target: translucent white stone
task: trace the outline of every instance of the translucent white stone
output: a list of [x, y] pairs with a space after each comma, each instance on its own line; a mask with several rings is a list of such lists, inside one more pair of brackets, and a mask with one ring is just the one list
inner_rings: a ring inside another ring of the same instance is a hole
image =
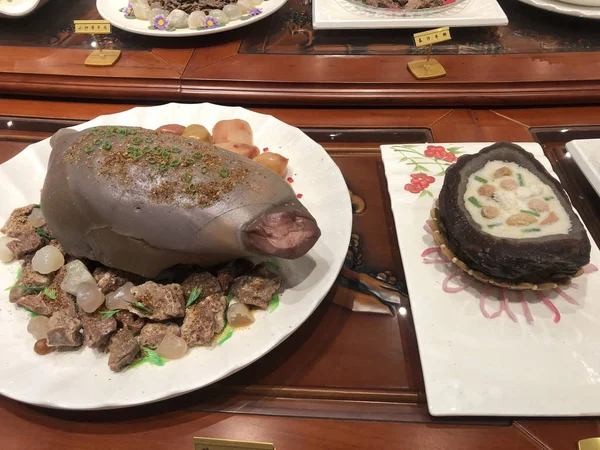
[[259, 6], [262, 2], [262, 0], [249, 0], [253, 7], [255, 7]]
[[195, 30], [199, 28], [202, 28], [203, 24], [203, 21], [206, 16], [206, 14], [202, 11], [194, 11], [189, 15], [188, 20], [188, 27], [191, 29]]
[[159, 15], [164, 15], [162, 16], [167, 17], [168, 14], [167, 11], [161, 8], [153, 8], [148, 18], [148, 20], [152, 23], [155, 17]]
[[42, 339], [47, 339], [48, 323], [49, 320], [48, 317], [42, 316], [37, 316], [32, 318], [31, 318], [29, 322], [27, 327], [27, 331], [37, 340]]
[[40, 227], [46, 224], [46, 221], [43, 214], [41, 209], [39, 208], [33, 208], [29, 216], [28, 217], [28, 221], [35, 227]]
[[181, 10], [176, 9], [171, 12], [168, 16], [169, 25], [174, 27], [178, 29], [185, 28], [188, 26], [188, 19], [189, 15], [185, 12]]
[[224, 25], [228, 23], [230, 19], [229, 18], [222, 10], [209, 10], [209, 15], [213, 17], [217, 20], [220, 25]]
[[228, 4], [223, 8], [223, 12], [228, 16], [230, 20], [236, 20], [240, 18], [242, 14], [242, 10], [240, 6], [237, 4]]
[[242, 14], [247, 14], [249, 9], [253, 8], [252, 3], [251, 5], [250, 0], [238, 0], [237, 5], [240, 9]]
[[182, 357], [186, 354], [188, 348], [185, 340], [181, 338], [172, 333], [168, 333], [163, 339], [159, 345], [156, 350], [157, 354], [163, 358], [171, 360], [174, 359], [178, 359]]
[[227, 320], [229, 324], [235, 327], [244, 327], [249, 325], [254, 322], [254, 316], [246, 305], [242, 303], [231, 303], [227, 310]]
[[124, 309], [128, 307], [130, 303], [136, 301], [130, 289], [135, 286], [130, 282], [126, 282], [123, 286], [112, 292], [106, 295], [105, 300], [105, 305], [107, 310]]
[[4, 263], [6, 263], [10, 262], [14, 259], [14, 255], [10, 249], [8, 248], [6, 244], [16, 239], [9, 237], [0, 237], [0, 261]]
[[36, 252], [32, 259], [32, 269], [41, 274], [48, 274], [61, 268], [65, 264], [64, 256], [56, 246], [47, 245]]
[[96, 283], [95, 280], [86, 267], [80, 260], [74, 260], [66, 265], [67, 272], [61, 284], [61, 289], [73, 295], [77, 295], [78, 291], [78, 286], [82, 283], [89, 282]]
[[134, 13], [137, 19], [144, 20], [149, 20], [152, 13], [152, 9], [145, 0], [139, 0], [133, 3]]
[[79, 284], [76, 299], [77, 303], [84, 312], [91, 313], [97, 310], [104, 302], [104, 296], [103, 294], [95, 282], [84, 282]]

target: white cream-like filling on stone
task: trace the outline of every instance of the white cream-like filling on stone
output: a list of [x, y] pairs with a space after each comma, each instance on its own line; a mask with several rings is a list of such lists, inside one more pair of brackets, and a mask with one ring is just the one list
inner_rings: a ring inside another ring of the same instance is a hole
[[[544, 183], [533, 173], [515, 163], [495, 160], [487, 163], [483, 168], [469, 176], [463, 199], [467, 210], [475, 222], [480, 225], [483, 232], [497, 237], [523, 239], [540, 237], [561, 234], [567, 234], [571, 228], [571, 222], [567, 213], [557, 198], [552, 188]], [[495, 190], [491, 196], [484, 195], [480, 189], [485, 185], [490, 186], [484, 189]], [[495, 174], [501, 169], [505, 172], [509, 170], [510, 174], [495, 178]], [[484, 217], [496, 215], [495, 217]]]

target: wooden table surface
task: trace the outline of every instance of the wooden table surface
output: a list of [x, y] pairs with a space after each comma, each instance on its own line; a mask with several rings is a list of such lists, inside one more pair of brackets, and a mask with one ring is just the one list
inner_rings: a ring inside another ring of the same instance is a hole
[[96, 0], [80, 0], [76, 2], [50, 2], [28, 18], [2, 22], [0, 29], [0, 94], [138, 101], [211, 101], [230, 104], [320, 106], [426, 106], [434, 107], [572, 104], [587, 104], [600, 100], [600, 27], [593, 21], [554, 15], [512, 0], [499, 0], [511, 21], [508, 27], [452, 29], [454, 40], [433, 47], [436, 58], [446, 67], [447, 77], [435, 80], [416, 81], [407, 70], [407, 62], [423, 58], [424, 49], [412, 46], [412, 30], [344, 31], [315, 31], [311, 26], [311, 0], [292, 0], [274, 15], [256, 23], [230, 32], [185, 39], [150, 38], [115, 30], [112, 35], [101, 37], [104, 47], [123, 49], [121, 60], [113, 68], [85, 67], [83, 62], [92, 49], [90, 36], [72, 34], [72, 20], [100, 18], [95, 7]]
[[[207, 389], [154, 404], [114, 411], [74, 412], [41, 409], [0, 397], [0, 449], [49, 449], [136, 448], [159, 449], [192, 448], [192, 436], [273, 442], [278, 449], [378, 448], [479, 449], [575, 449], [578, 440], [600, 435], [597, 418], [568, 419], [502, 418], [441, 418], [429, 416], [409, 300], [400, 296], [409, 314], [402, 316], [386, 308], [372, 292], [360, 292], [340, 279], [314, 314], [284, 343], [249, 367]], [[254, 110], [271, 115], [303, 129], [324, 146], [341, 169], [351, 191], [365, 201], [366, 211], [354, 216], [353, 232], [359, 236], [364, 273], [388, 272], [397, 279], [398, 292], [404, 291], [402, 267], [378, 147], [383, 142], [539, 141], [545, 150], [596, 242], [600, 242], [600, 200], [571, 159], [564, 156], [564, 141], [579, 137], [600, 137], [600, 107], [501, 109], [320, 109], [260, 108]], [[116, 104], [0, 99], [0, 161], [6, 160], [30, 143], [51, 135], [55, 129], [106, 114], [129, 109], [134, 104]], [[380, 305], [382, 314], [367, 314], [347, 309], [358, 302]]]

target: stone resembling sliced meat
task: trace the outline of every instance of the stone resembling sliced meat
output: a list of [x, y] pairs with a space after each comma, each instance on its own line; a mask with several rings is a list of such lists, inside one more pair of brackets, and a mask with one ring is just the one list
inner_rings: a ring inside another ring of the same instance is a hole
[[187, 277], [181, 284], [183, 291], [184, 297], [188, 299], [193, 289], [198, 289], [201, 291], [199, 298], [202, 299], [210, 295], [219, 294], [223, 292], [220, 284], [217, 278], [213, 275], [207, 272], [194, 272]]
[[224, 326], [224, 314], [227, 303], [226, 297], [222, 295], [217, 294], [209, 297], [187, 308], [186, 313], [181, 330], [181, 335], [189, 346], [199, 346], [210, 342], [214, 336], [222, 330]]
[[117, 321], [112, 317], [105, 318], [97, 312], [89, 314], [79, 310], [79, 318], [81, 319], [82, 323], [84, 338], [84, 343], [87, 347], [94, 348], [104, 348], [108, 342], [111, 335], [117, 328]]
[[27, 220], [31, 212], [37, 205], [31, 204], [26, 206], [14, 209], [10, 215], [7, 221], [0, 230], [4, 234], [10, 237], [17, 238], [24, 235], [30, 234], [31, 232], [35, 232], [35, 227]]
[[164, 322], [162, 323], [147, 323], [142, 329], [137, 339], [140, 346], [156, 349], [163, 339], [169, 333], [179, 336], [181, 335], [180, 327], [176, 323], [170, 322]]
[[235, 279], [230, 292], [242, 303], [255, 306], [263, 309], [267, 308], [270, 300], [274, 296], [281, 286], [281, 278], [276, 274], [272, 272], [263, 264], [259, 264], [254, 268], [252, 272], [247, 275], [243, 275]]
[[[49, 285], [51, 281], [51, 277], [47, 275], [43, 275], [38, 273], [33, 270], [31, 263], [26, 262], [21, 265], [21, 275], [9, 293], [9, 301], [13, 303], [18, 301], [21, 297], [34, 294], [38, 292]], [[34, 291], [26, 288], [36, 288]]]
[[228, 292], [235, 278], [248, 272], [255, 266], [251, 261], [245, 259], [241, 259], [233, 262], [222, 268], [217, 271], [217, 279], [220, 285], [223, 292]]
[[217, 147], [176, 135], [129, 127], [99, 127], [79, 132], [64, 130], [50, 141], [53, 147], [41, 198], [43, 213], [49, 227], [68, 253], [76, 257], [98, 261], [108, 267], [124, 270], [148, 278], [155, 278], [166, 269], [180, 264], [207, 267], [225, 263], [241, 257], [260, 254], [292, 259], [302, 256], [312, 248], [321, 234], [315, 220], [297, 198], [289, 183], [267, 168], [247, 158]]
[[27, 295], [22, 297], [17, 300], [17, 304], [26, 308], [32, 311], [37, 314], [45, 316], [51, 316], [55, 309], [50, 306], [49, 303], [51, 300], [42, 292], [36, 295]]
[[121, 310], [113, 316], [117, 321], [120, 328], [124, 328], [130, 330], [135, 336], [139, 335], [146, 322], [146, 320], [134, 314], [127, 310]]
[[6, 244], [7, 248], [13, 253], [16, 259], [22, 259], [29, 255], [33, 255], [40, 248], [45, 245], [45, 240], [38, 234], [34, 231], [22, 234], [15, 240], [11, 241]]
[[140, 352], [140, 348], [132, 332], [129, 330], [122, 328], [112, 335], [108, 347], [109, 355], [108, 364], [110, 369], [115, 372], [119, 372], [133, 362]]
[[183, 317], [185, 314], [185, 302], [182, 289], [179, 284], [160, 285], [154, 282], [150, 281], [138, 286], [132, 288], [131, 292], [137, 302], [141, 303], [143, 307], [138, 306], [131, 304], [128, 309], [139, 316], [150, 319], [155, 321], [159, 321]]
[[82, 346], [83, 336], [80, 331], [82, 327], [82, 323], [80, 319], [72, 315], [65, 311], [56, 311], [50, 318], [48, 322], [47, 345], [51, 347], [69, 347], [69, 348]]
[[107, 294], [116, 290], [127, 282], [129, 281], [124, 275], [121, 271], [118, 271], [104, 267], [99, 267], [94, 270], [92, 274], [98, 285], [103, 294]]

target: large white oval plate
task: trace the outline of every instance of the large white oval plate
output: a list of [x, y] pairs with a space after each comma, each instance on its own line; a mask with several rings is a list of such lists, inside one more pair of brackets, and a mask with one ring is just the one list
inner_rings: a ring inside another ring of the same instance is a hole
[[[78, 130], [100, 125], [130, 125], [154, 129], [164, 124], [177, 123], [184, 125], [199, 123], [210, 129], [218, 120], [240, 118], [249, 122], [254, 132], [255, 142], [260, 148], [266, 147], [289, 158], [288, 176], [293, 177], [292, 187], [302, 195], [302, 202], [315, 217], [322, 231], [322, 236], [308, 254], [295, 261], [278, 260], [286, 286], [276, 310], [257, 314], [255, 323], [249, 328], [235, 331], [231, 338], [219, 346], [192, 348], [183, 359], [171, 361], [161, 367], [146, 364], [120, 373], [112, 373], [107, 366], [107, 357], [85, 347], [74, 352], [56, 352], [46, 356], [38, 356], [33, 351], [34, 339], [26, 331], [29, 314], [8, 301], [8, 292], [1, 289], [12, 284], [19, 264], [0, 265], [0, 374], [0, 394], [20, 401], [48, 407], [70, 409], [108, 409], [144, 404], [195, 390], [215, 382], [237, 371], [263, 356], [284, 340], [308, 318], [331, 288], [343, 263], [350, 239], [352, 219], [350, 198], [341, 172], [323, 148], [299, 130], [272, 117], [237, 107], [224, 107], [205, 103], [196, 105], [169, 104], [155, 107], [136, 108], [119, 114], [102, 116], [73, 128]], [[0, 185], [4, 194], [0, 205], [0, 222], [4, 223], [13, 208], [39, 201], [50, 152], [49, 138], [29, 147], [12, 159], [0, 166]]]
[[172, 37], [186, 37], [218, 33], [242, 27], [256, 22], [269, 16], [274, 13], [284, 5], [287, 0], [268, 0], [264, 1], [256, 7], [261, 11], [258, 15], [250, 17], [244, 20], [240, 19], [231, 21], [225, 25], [214, 28], [197, 30], [187, 29], [178, 29], [172, 32], [148, 28], [149, 24], [148, 20], [129, 19], [119, 10], [127, 5], [127, 0], [97, 0], [96, 5], [99, 14], [106, 20], [110, 21], [112, 25], [120, 29], [136, 34], [167, 38]]
[[566, 2], [554, 0], [518, 0], [524, 3], [542, 9], [564, 15], [594, 19], [600, 19], [600, 8], [593, 6], [585, 6], [574, 4], [576, 2]]

